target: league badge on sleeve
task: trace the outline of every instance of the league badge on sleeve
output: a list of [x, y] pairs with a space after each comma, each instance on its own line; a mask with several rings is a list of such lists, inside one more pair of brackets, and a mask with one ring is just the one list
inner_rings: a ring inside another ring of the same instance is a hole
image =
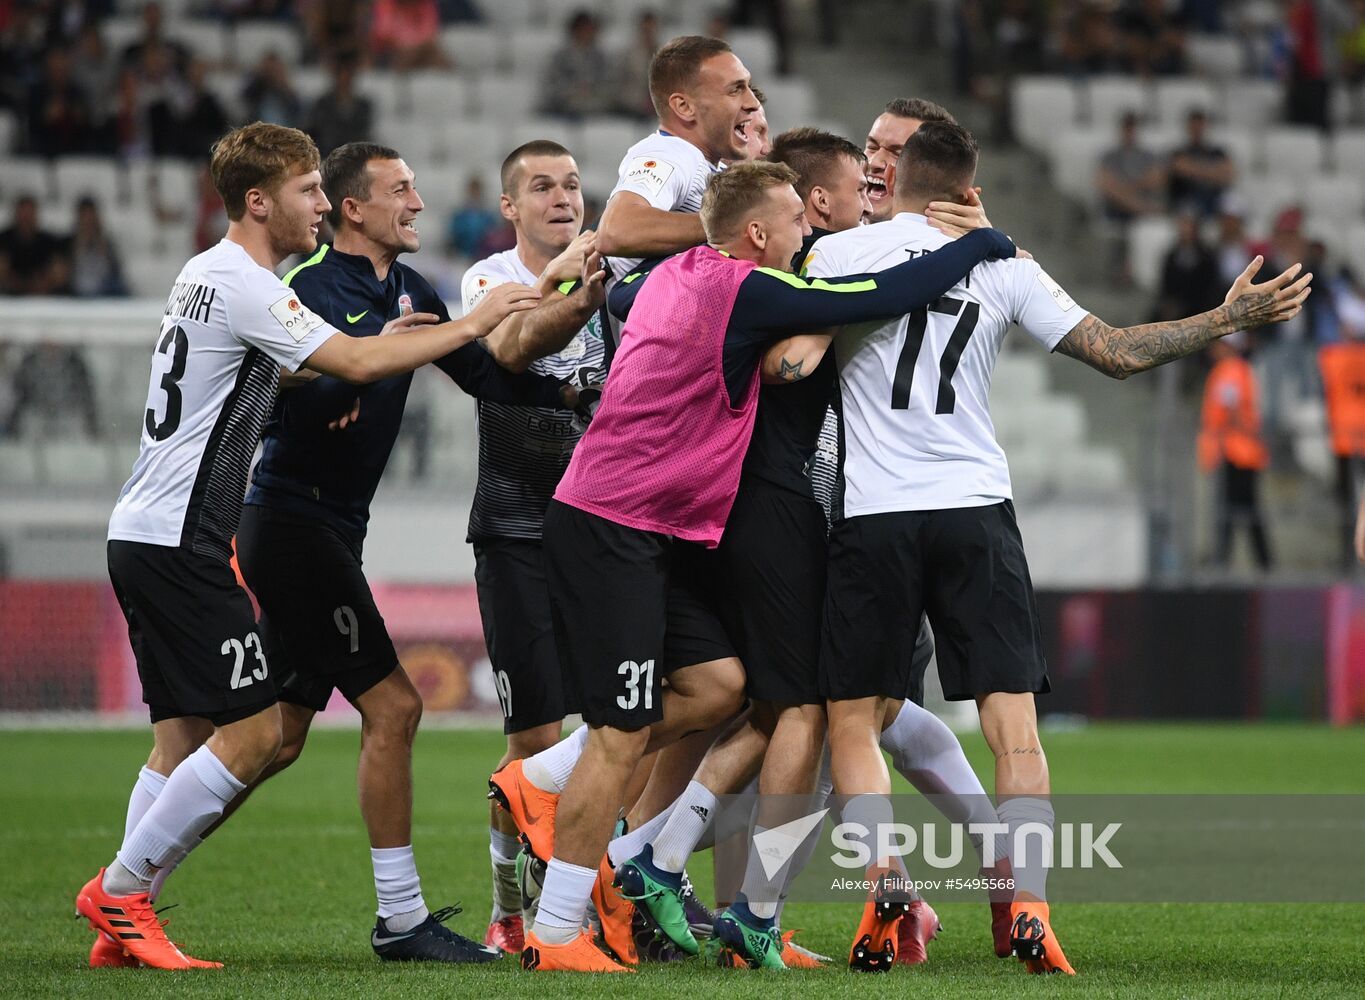
[[405, 316], [414, 312], [411, 296], [405, 293], [398, 298], [399, 316]]

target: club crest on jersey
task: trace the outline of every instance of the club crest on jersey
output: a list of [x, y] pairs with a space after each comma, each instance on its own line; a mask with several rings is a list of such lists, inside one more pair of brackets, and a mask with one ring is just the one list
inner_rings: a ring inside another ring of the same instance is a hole
[[405, 293], [399, 296], [398, 302], [399, 316], [405, 316], [414, 312], [411, 296]]
[[644, 155], [633, 160], [625, 168], [624, 179], [626, 183], [638, 185], [652, 194], [657, 194], [672, 175], [675, 169], [672, 165]]
[[292, 293], [280, 299], [269, 307], [269, 312], [291, 336], [297, 342], [302, 342], [309, 334], [323, 325], [323, 320], [300, 302]]

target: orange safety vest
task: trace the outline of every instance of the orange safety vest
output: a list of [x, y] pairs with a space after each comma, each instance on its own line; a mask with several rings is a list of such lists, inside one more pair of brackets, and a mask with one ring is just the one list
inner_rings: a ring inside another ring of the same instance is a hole
[[1237, 468], [1257, 470], [1265, 468], [1268, 463], [1268, 453], [1261, 436], [1257, 390], [1252, 367], [1245, 358], [1230, 357], [1217, 361], [1209, 375], [1205, 386], [1198, 449], [1200, 465], [1209, 472], [1224, 462]]
[[1365, 456], [1365, 343], [1341, 343], [1324, 347], [1320, 350], [1319, 359], [1324, 384], [1327, 418], [1333, 453], [1339, 456]]

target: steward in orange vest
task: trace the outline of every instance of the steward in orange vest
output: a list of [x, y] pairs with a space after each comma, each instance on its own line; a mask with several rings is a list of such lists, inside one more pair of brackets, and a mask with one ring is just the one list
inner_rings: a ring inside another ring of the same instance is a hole
[[1213, 562], [1223, 567], [1230, 561], [1233, 525], [1239, 523], [1247, 525], [1257, 564], [1267, 570], [1273, 562], [1258, 499], [1258, 475], [1268, 464], [1268, 451], [1262, 436], [1257, 385], [1252, 367], [1243, 352], [1247, 336], [1240, 332], [1214, 342], [1210, 349], [1215, 362], [1206, 382], [1198, 447], [1200, 465], [1207, 471], [1221, 470], [1216, 525], [1216, 546]]

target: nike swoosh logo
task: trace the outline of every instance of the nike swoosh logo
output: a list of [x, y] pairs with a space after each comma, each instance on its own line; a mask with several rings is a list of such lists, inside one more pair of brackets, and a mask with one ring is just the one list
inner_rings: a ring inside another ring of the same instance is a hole
[[541, 814], [532, 812], [529, 806], [524, 787], [518, 782], [518, 791], [521, 803], [522, 810], [526, 817], [529, 823], [533, 825], [539, 822]]
[[415, 935], [410, 933], [387, 937], [382, 937], [377, 934], [372, 932], [372, 944], [377, 947], [403, 940], [411, 938]]
[[354, 324], [368, 314], [369, 310], [368, 309], [353, 315], [348, 312], [346, 316], [348, 324]]

